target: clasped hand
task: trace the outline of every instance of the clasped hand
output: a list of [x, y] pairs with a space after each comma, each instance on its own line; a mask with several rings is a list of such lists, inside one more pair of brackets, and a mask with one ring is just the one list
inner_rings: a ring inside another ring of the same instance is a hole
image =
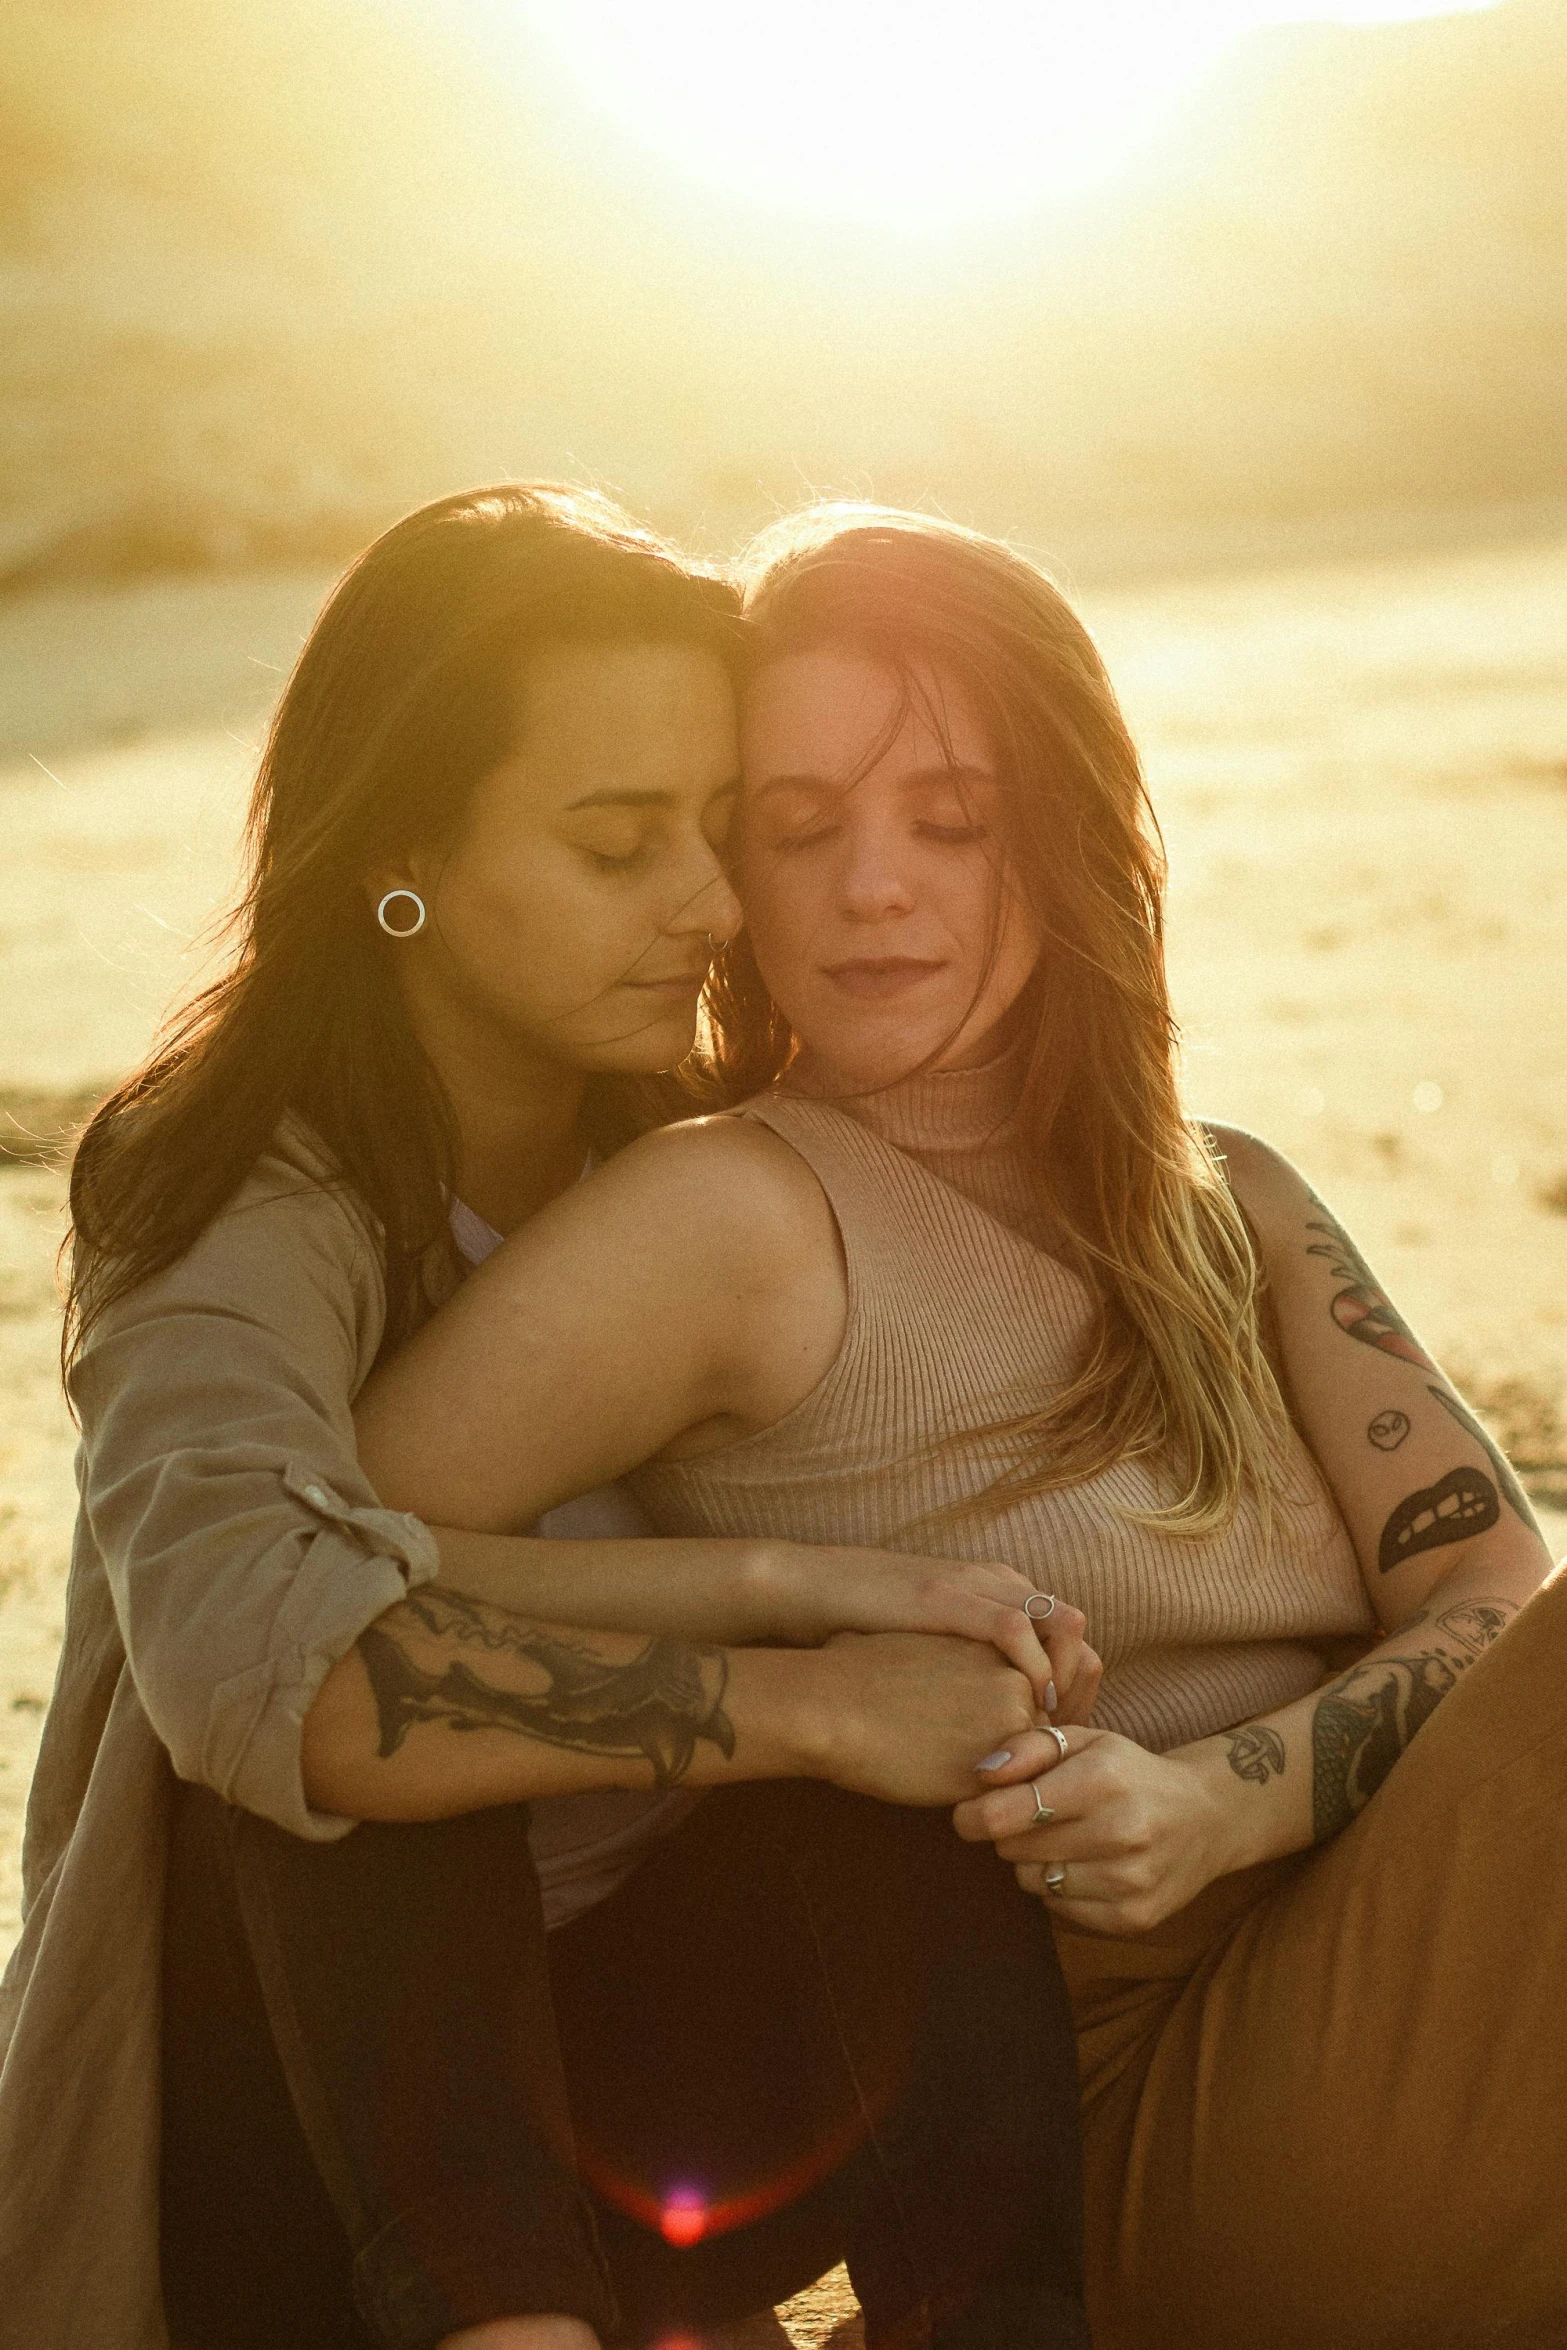
[[1047, 1617], [1024, 1614], [1025, 1602], [1038, 1596], [1035, 1584], [1007, 1565], [859, 1549], [772, 1545], [755, 1567], [766, 1616], [757, 1636], [817, 1646], [843, 1633], [919, 1633], [961, 1638], [991, 1647], [1029, 1682], [1036, 1712], [1064, 1724], [1088, 1722], [1104, 1667], [1084, 1638], [1085, 1616], [1061, 1599]]
[[[1026, 1891], [1046, 1896], [1051, 1914], [1090, 1931], [1109, 1935], [1147, 1932], [1191, 1900], [1230, 1865], [1223, 1848], [1223, 1810], [1200, 1770], [1189, 1760], [1160, 1756], [1111, 1731], [1080, 1726], [1072, 1730], [1065, 1760], [1054, 1737], [1034, 1730], [1009, 1743], [1009, 1759], [984, 1773], [987, 1790], [957, 1804], [953, 1824], [966, 1840], [992, 1842]], [[1040, 1820], [1033, 1789], [1036, 1780], [1051, 1818]], [[1058, 1891], [1044, 1880], [1065, 1870]]]

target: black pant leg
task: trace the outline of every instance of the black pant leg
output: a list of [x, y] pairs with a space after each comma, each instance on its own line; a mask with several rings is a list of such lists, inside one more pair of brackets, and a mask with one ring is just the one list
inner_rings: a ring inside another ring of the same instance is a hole
[[222, 1854], [217, 1800], [182, 1788], [173, 1820], [165, 1906], [163, 1965], [161, 2245], [164, 2303], [174, 2350], [373, 2350], [373, 2339], [353, 2305], [350, 2244], [299, 2128], [267, 2019]]
[[[344, 2245], [362, 2337], [383, 2350], [424, 2350], [454, 2329], [504, 2315], [567, 2313], [609, 2333], [617, 2320], [589, 2205], [574, 2176], [568, 2100], [555, 2035], [538, 1890], [521, 1806], [425, 1825], [362, 1824], [340, 1843], [309, 1844], [196, 1788], [182, 1789], [171, 1876], [166, 2147], [188, 2178], [191, 2141], [230, 2145], [225, 2195], [244, 2199], [243, 2141], [255, 2112], [276, 2110], [279, 2080]], [[209, 2293], [202, 2350], [295, 2349], [299, 2276], [318, 2277], [327, 2235], [317, 2198], [315, 2234], [273, 2244], [274, 2291], [261, 2262], [250, 2303]], [[185, 1880], [208, 1889], [193, 1898], [231, 1907], [232, 1936], [249, 1960], [250, 1980], [205, 1981], [178, 1953], [194, 1902]], [[268, 2107], [249, 2065], [244, 2081], [202, 2083], [176, 2051], [219, 2040], [232, 2023], [251, 2043], [262, 2028], [276, 2060]], [[174, 2184], [170, 2212], [182, 2214], [177, 2236], [165, 2235], [166, 2288], [176, 2298], [199, 2288], [201, 2264], [191, 2258], [192, 2193]]]
[[[858, 1804], [823, 1788], [784, 1847], [820, 1953], [831, 2031], [870, 2122], [865, 2149], [857, 2159], [859, 2207], [849, 2207], [848, 2265], [866, 2313], [867, 2350], [899, 2350], [910, 2342], [952, 2350], [1088, 2350], [1084, 2301], [1079, 2093], [1075, 2030], [1047, 1916], [988, 1846], [963, 1844], [946, 1814]], [[810, 1815], [846, 1806], [847, 1869], [826, 1866], [827, 1843]]]
[[[574, 2119], [612, 2277], [638, 2337], [742, 2315], [807, 2283], [846, 2251], [878, 2350], [928, 2343], [949, 2350], [1076, 2350], [1086, 2339], [1076, 2294], [1075, 2053], [1047, 1926], [988, 1849], [962, 1846], [947, 1822], [798, 1783], [713, 1794], [609, 1901], [545, 1946], [521, 1811], [497, 1811], [423, 1828], [362, 1827], [338, 1845], [311, 1846], [187, 1789], [171, 1875], [171, 1940], [178, 1946], [182, 1876], [209, 1882], [231, 1906], [227, 1938], [253, 1972], [182, 1967], [171, 1948], [171, 2101], [168, 2141], [196, 2193], [171, 2192], [171, 2212], [246, 2195], [241, 2147], [288, 2135], [284, 2106], [299, 2115], [310, 2156], [300, 2172], [298, 2124], [271, 2259], [287, 2290], [269, 2293], [267, 2260], [250, 2260], [252, 2293], [209, 2308], [200, 2350], [424, 2349], [448, 2329], [489, 2316], [557, 2309], [611, 2332], [615, 2312], [569, 2161]], [[249, 1997], [248, 2043], [272, 2055], [271, 2102], [201, 2068]], [[687, 2250], [669, 2240], [685, 2191], [701, 2200], [711, 2227]], [[353, 2264], [361, 2321], [346, 2306], [337, 2243]], [[214, 2279], [187, 2260], [184, 2283]]]
[[844, 2256], [845, 2238], [837, 2172], [862, 2135], [840, 2074], [825, 2084], [808, 2062], [801, 2004], [817, 2004], [816, 1960], [808, 1929], [785, 1878], [761, 1856], [766, 1836], [750, 1788], [709, 1794], [679, 1832], [654, 1849], [611, 1897], [550, 1939], [558, 2032], [569, 2081], [579, 2165], [598, 2207], [600, 2233], [631, 2341], [674, 2339], [754, 2313], [807, 2286]]
[[[1083, 2311], [1075, 2037], [1047, 1920], [988, 1848], [963, 1845], [945, 1815], [901, 1810], [805, 1782], [720, 1791], [617, 1894], [552, 1942], [556, 2003], [584, 2169], [605, 2204], [600, 2225], [624, 2310], [647, 2335], [711, 2322], [783, 2297], [846, 2252], [876, 2350], [1082, 2350], [1088, 2339]], [[699, 2207], [707, 2232], [684, 2250], [660, 2233], [684, 2196]]]

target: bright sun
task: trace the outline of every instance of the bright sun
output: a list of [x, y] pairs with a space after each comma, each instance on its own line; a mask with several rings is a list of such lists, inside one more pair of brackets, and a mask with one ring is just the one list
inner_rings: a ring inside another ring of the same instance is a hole
[[[917, 228], [1081, 188], [1114, 172], [1238, 33], [1266, 24], [1317, 18], [1363, 23], [1435, 13], [1444, 0], [1167, 0], [792, 0], [785, 7], [734, 0], [428, 0], [454, 20], [515, 45], [546, 43], [593, 103], [689, 173], [727, 188], [738, 200]], [[1447, 9], [1490, 5], [1492, 0], [1445, 0]]]

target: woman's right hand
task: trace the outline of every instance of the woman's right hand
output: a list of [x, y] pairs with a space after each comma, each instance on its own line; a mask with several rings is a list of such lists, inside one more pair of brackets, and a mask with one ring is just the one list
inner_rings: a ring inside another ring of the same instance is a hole
[[842, 1633], [920, 1633], [953, 1636], [985, 1644], [1018, 1669], [1030, 1683], [1036, 1710], [1063, 1724], [1088, 1722], [1098, 1691], [1103, 1663], [1084, 1640], [1086, 1618], [1060, 1598], [1048, 1615], [1025, 1615], [1025, 1602], [1041, 1597], [1029, 1578], [1004, 1565], [854, 1548], [781, 1543], [762, 1546], [754, 1569], [766, 1623], [753, 1637], [815, 1647]]
[[991, 1765], [1034, 1727], [1037, 1710], [1030, 1678], [975, 1639], [926, 1634], [838, 1633], [808, 1659], [811, 1696], [796, 1718], [802, 1763], [811, 1775], [885, 1802], [932, 1807], [970, 1797], [986, 1783], [975, 1774], [982, 1761]]

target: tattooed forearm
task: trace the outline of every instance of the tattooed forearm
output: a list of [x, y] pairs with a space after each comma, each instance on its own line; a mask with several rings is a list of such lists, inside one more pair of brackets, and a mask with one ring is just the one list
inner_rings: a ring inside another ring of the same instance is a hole
[[1443, 1408], [1485, 1451], [1496, 1474], [1496, 1480], [1509, 1506], [1531, 1532], [1539, 1533], [1539, 1526], [1527, 1497], [1505, 1456], [1484, 1427], [1444, 1386], [1430, 1385], [1428, 1391]]
[[1500, 1505], [1495, 1487], [1483, 1471], [1464, 1466], [1452, 1470], [1432, 1485], [1407, 1495], [1390, 1514], [1381, 1536], [1378, 1558], [1379, 1570], [1385, 1574], [1425, 1551], [1458, 1542], [1492, 1528], [1500, 1519]]
[[1386, 1295], [1363, 1255], [1321, 1202], [1321, 1216], [1308, 1220], [1307, 1229], [1324, 1236], [1306, 1247], [1308, 1254], [1326, 1259], [1334, 1276], [1348, 1284], [1331, 1298], [1330, 1313], [1339, 1327], [1356, 1340], [1428, 1370], [1435, 1367], [1415, 1336]]
[[[416, 1724], [438, 1721], [457, 1731], [497, 1730], [594, 1755], [646, 1759], [659, 1789], [675, 1785], [689, 1769], [698, 1739], [709, 1741], [727, 1758], [735, 1751], [735, 1733], [723, 1707], [728, 1665], [722, 1651], [657, 1637], [629, 1661], [607, 1661], [586, 1638], [575, 1640], [446, 1590], [425, 1586], [361, 1635], [359, 1646], [377, 1706], [380, 1756], [390, 1758]], [[441, 1648], [452, 1642], [523, 1662], [543, 1687], [517, 1688]]]
[[1286, 1765], [1286, 1750], [1280, 1734], [1259, 1721], [1227, 1734], [1229, 1767], [1242, 1779], [1260, 1785], [1266, 1784], [1272, 1775], [1283, 1775]]
[[1341, 1831], [1383, 1783], [1411, 1738], [1457, 1681], [1459, 1668], [1437, 1651], [1390, 1661], [1368, 1678], [1363, 1668], [1320, 1700], [1313, 1720], [1313, 1816], [1315, 1841], [1324, 1841]]
[[1437, 1617], [1433, 1627], [1442, 1644], [1406, 1657], [1368, 1659], [1323, 1693], [1313, 1717], [1313, 1839], [1320, 1843], [1339, 1833], [1375, 1794], [1414, 1735], [1477, 1657], [1495, 1640], [1517, 1609], [1509, 1600], [1462, 1602]]

